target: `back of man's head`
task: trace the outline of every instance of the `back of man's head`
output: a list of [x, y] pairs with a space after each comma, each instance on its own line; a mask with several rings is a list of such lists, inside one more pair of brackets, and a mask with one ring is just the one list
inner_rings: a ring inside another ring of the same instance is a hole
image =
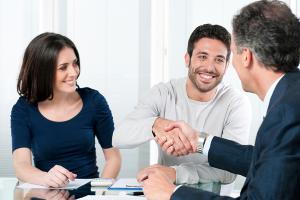
[[287, 72], [292, 71], [297, 68], [299, 64], [300, 48], [300, 26], [299, 19], [293, 14], [288, 6], [283, 2], [275, 0], [270, 1], [262, 0], [250, 4], [241, 9], [239, 14], [235, 15], [232, 22], [233, 30], [233, 38], [237, 47], [238, 52], [240, 53], [243, 47], [250, 49], [261, 63], [267, 67], [271, 67], [274, 71]]
[[194, 44], [200, 40], [200, 39], [205, 38], [215, 39], [220, 41], [225, 45], [227, 49], [227, 53], [226, 60], [227, 62], [229, 60], [231, 51], [230, 50], [231, 37], [229, 32], [223, 27], [219, 25], [204, 24], [199, 26], [191, 33], [190, 38], [189, 37], [187, 51], [190, 57], [192, 57], [193, 50], [194, 48]]

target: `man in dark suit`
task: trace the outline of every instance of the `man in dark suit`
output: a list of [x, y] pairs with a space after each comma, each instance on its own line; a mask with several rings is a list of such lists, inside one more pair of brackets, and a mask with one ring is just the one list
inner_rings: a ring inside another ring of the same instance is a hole
[[[182, 143], [191, 142], [194, 152], [203, 153], [208, 156], [208, 161], [211, 166], [246, 176], [246, 180], [238, 199], [261, 199], [265, 200], [272, 199], [284, 200], [293, 199], [300, 199], [300, 192], [298, 188], [300, 184], [300, 73], [298, 69], [300, 50], [300, 22], [285, 3], [278, 1], [268, 1], [262, 0], [250, 4], [241, 9], [240, 13], [234, 16], [232, 23], [233, 27], [233, 37], [231, 47], [233, 55], [233, 65], [239, 76], [245, 91], [255, 93], [263, 102], [266, 109], [265, 117], [257, 134], [255, 146], [243, 145], [221, 138], [200, 133], [183, 122], [172, 123], [165, 131], [178, 127], [181, 131]], [[149, 200], [162, 200], [169, 199], [176, 200], [187, 199], [191, 200], [196, 199], [202, 200], [215, 199], [233, 199], [229, 197], [221, 197], [216, 194], [183, 186], [176, 186], [171, 183], [166, 176], [157, 170], [153, 170], [147, 174], [139, 174], [145, 177], [144, 183], [144, 193]], [[157, 140], [161, 147], [170, 154], [175, 154], [172, 142], [157, 138]]]

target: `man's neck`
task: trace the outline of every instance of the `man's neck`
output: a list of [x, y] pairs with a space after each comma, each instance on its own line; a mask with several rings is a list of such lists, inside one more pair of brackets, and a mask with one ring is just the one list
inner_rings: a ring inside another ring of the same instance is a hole
[[265, 70], [263, 76], [258, 76], [260, 77], [257, 82], [257, 91], [256, 93], [261, 100], [264, 101], [265, 98], [268, 91], [274, 82], [280, 78], [280, 77], [284, 75], [284, 73], [282, 72], [275, 72], [271, 70]]
[[214, 96], [217, 90], [217, 87], [207, 92], [202, 92], [197, 89], [194, 85], [189, 78], [187, 78], [186, 87], [187, 96], [191, 99], [197, 101], [203, 102], [207, 102], [211, 100]]

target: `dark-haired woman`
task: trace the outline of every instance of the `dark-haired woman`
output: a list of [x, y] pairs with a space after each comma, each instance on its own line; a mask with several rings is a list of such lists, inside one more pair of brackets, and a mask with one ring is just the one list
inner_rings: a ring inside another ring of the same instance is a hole
[[[119, 150], [113, 147], [111, 142], [114, 126], [112, 115], [108, 105], [105, 99], [98, 91], [88, 88], [79, 88], [77, 82], [80, 72], [80, 63], [79, 54], [75, 46], [71, 40], [66, 37], [59, 34], [51, 33], [43, 33], [34, 38], [25, 50], [23, 61], [19, 75], [17, 87], [20, 97], [12, 109], [11, 116], [11, 125], [13, 160], [15, 171], [18, 178], [23, 181], [46, 186], [55, 187], [60, 187], [77, 178], [94, 178], [99, 177], [98, 168], [96, 162], [95, 136], [102, 147], [106, 163], [100, 177], [114, 178], [118, 175], [120, 169], [121, 161]], [[33, 154], [34, 165], [32, 165], [32, 156]]]

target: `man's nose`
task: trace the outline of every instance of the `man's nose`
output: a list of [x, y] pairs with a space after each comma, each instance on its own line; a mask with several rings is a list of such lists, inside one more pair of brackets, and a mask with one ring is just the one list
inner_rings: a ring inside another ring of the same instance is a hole
[[215, 68], [215, 63], [213, 59], [208, 59], [206, 63], [206, 68], [208, 72], [213, 72]]

